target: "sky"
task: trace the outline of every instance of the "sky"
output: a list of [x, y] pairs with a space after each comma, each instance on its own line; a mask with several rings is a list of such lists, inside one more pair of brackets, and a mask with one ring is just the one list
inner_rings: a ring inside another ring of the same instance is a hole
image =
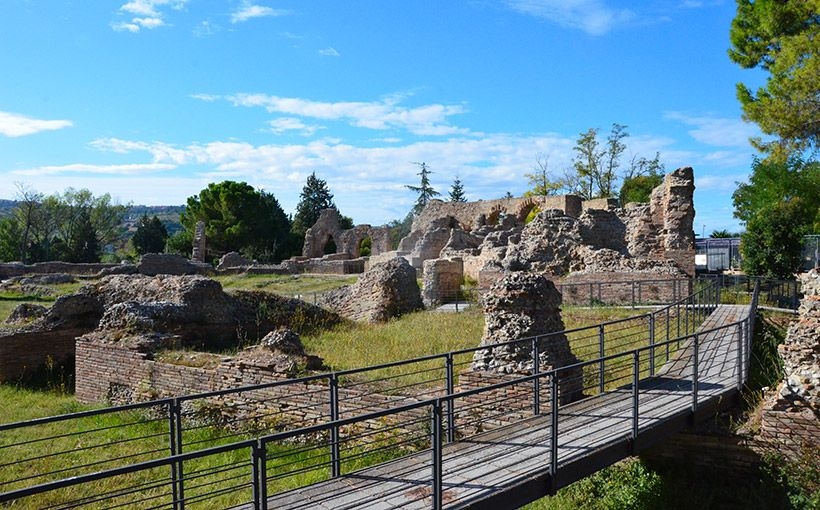
[[455, 179], [461, 180], [468, 200], [486, 200], [524, 193], [539, 159], [556, 179], [571, 166], [578, 135], [596, 127], [604, 139], [614, 122], [628, 127], [622, 167], [634, 158], [659, 156], [667, 171], [690, 165], [695, 172], [695, 234], [742, 228], [732, 216], [731, 193], [748, 178], [755, 151], [747, 140], [760, 134], [755, 124], [745, 123], [735, 93], [738, 81], [757, 88], [766, 78], [759, 70], [743, 70], [728, 59], [729, 29], [736, 7], [732, 0], [446, 0], [307, 0], [295, 1], [259, 0], [3, 0], [0, 29], [0, 199], [15, 199], [22, 188], [48, 194], [84, 188], [124, 204], [179, 205], [212, 182], [241, 181], [274, 194], [288, 215], [294, 212], [307, 177], [312, 173], [326, 181], [341, 212], [360, 224], [379, 225], [406, 216], [417, 196], [404, 185], [419, 185], [418, 163], [427, 163], [432, 185], [445, 199]]

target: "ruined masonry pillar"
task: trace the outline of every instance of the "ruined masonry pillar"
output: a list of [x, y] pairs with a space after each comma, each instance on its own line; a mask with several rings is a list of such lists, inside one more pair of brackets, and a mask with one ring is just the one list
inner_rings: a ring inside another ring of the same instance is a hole
[[197, 262], [205, 262], [206, 248], [205, 223], [204, 221], [198, 221], [195, 227], [195, 231], [194, 235], [191, 260]]

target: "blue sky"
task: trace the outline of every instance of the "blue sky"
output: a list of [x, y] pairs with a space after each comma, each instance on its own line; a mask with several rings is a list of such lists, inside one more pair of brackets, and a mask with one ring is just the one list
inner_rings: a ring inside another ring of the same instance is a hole
[[110, 1], [4, 0], [0, 30], [0, 198], [14, 199], [20, 185], [48, 194], [72, 187], [110, 194], [122, 204], [179, 205], [211, 182], [240, 179], [274, 194], [288, 213], [293, 213], [306, 178], [312, 171], [327, 181], [341, 211], [359, 223], [381, 224], [406, 214], [416, 198], [404, 185], [418, 183], [416, 161], [429, 164], [433, 186], [444, 195], [458, 176], [470, 201], [522, 194], [538, 157], [546, 158], [556, 178], [571, 164], [575, 139], [590, 127], [607, 134], [613, 122], [629, 126], [623, 165], [634, 156], [653, 157], [657, 150], [667, 170], [692, 165], [696, 175], [695, 232], [740, 228], [732, 216], [731, 193], [748, 175], [754, 151], [747, 138], [760, 134], [755, 125], [743, 122], [734, 84], [760, 85], [763, 74], [739, 69], [727, 57], [729, 26], [736, 10], [734, 1], [500, 0], [397, 1], [153, 0]]

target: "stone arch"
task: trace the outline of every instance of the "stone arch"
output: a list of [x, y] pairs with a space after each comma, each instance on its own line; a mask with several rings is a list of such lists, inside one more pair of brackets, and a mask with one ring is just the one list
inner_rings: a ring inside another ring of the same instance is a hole
[[520, 224], [525, 224], [528, 217], [532, 211], [537, 210], [540, 212], [541, 208], [537, 202], [531, 198], [529, 198], [523, 202], [519, 205], [518, 209], [515, 215]]
[[339, 246], [332, 234], [328, 234], [321, 245], [322, 247], [322, 253], [325, 255], [338, 253]]
[[504, 208], [500, 206], [494, 206], [486, 217], [486, 225], [492, 226], [497, 225], [501, 214], [505, 212]]

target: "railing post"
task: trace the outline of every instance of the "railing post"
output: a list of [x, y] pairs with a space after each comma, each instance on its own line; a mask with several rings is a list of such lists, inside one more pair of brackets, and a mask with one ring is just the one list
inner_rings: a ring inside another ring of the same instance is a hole
[[[447, 442], [451, 443], [455, 441], [455, 399], [448, 399], [447, 408]], [[446, 389], [448, 397], [454, 393], [454, 361], [452, 352], [448, 352], [446, 355]]]
[[442, 418], [441, 399], [437, 399], [433, 402], [432, 409], [431, 422], [432, 476], [432, 490], [433, 510], [439, 510], [442, 508], [442, 445], [441, 438]]
[[252, 446], [252, 476], [253, 500], [254, 510], [267, 510], [267, 492], [266, 453], [266, 444], [259, 438]]
[[666, 309], [666, 335], [664, 339], [665, 348], [666, 352], [666, 362], [668, 362], [670, 358], [670, 346], [669, 342], [670, 338], [669, 339], [670, 333], [670, 309], [668, 306]]
[[591, 307], [593, 306], [594, 298], [593, 283], [589, 283], [589, 306]]
[[[539, 338], [535, 336], [532, 341], [533, 374], [540, 374], [540, 359]], [[537, 416], [540, 414], [540, 377], [535, 377], [533, 380], [533, 414]]]
[[737, 365], [737, 373], [738, 375], [737, 386], [738, 392], [742, 390], [744, 380], [745, 364], [745, 357], [743, 345], [744, 343], [743, 322], [738, 324], [737, 333], [737, 354], [738, 358]]
[[556, 482], [558, 463], [558, 422], [559, 402], [558, 393], [557, 370], [554, 369], [550, 374], [551, 402], [551, 424], [550, 447], [550, 466], [551, 484], [550, 493], [553, 493], [556, 486]]
[[[172, 456], [181, 454], [183, 449], [182, 436], [181, 413], [181, 406], [178, 399], [174, 398], [169, 403], [169, 434], [170, 452]], [[184, 510], [184, 480], [183, 465], [182, 461], [178, 461], [171, 464], [172, 489], [173, 505], [174, 510]]]
[[[331, 465], [331, 477], [339, 477], [341, 473], [340, 445], [339, 444], [339, 429], [338, 425], [333, 425], [330, 429]], [[330, 374], [329, 384], [330, 394], [330, 419], [333, 423], [339, 419], [338, 382], [338, 374], [334, 372]]]
[[699, 334], [694, 334], [693, 351], [693, 361], [692, 384], [692, 408], [693, 418], [697, 410], [698, 402], [698, 375], [699, 353]]
[[600, 324], [599, 329], [599, 393], [603, 394], [605, 390], [605, 363], [604, 359], [605, 355], [605, 333], [604, 326]]
[[636, 304], [635, 282], [634, 279], [633, 281], [632, 279], [631, 286], [631, 295], [632, 307], [634, 308]]
[[640, 371], [640, 351], [636, 349], [633, 353], [633, 376], [632, 409], [632, 446], [634, 451], [639, 432], [639, 393]]
[[654, 377], [655, 371], [655, 318], [654, 313], [650, 313], [649, 316], [649, 359], [649, 375]]

